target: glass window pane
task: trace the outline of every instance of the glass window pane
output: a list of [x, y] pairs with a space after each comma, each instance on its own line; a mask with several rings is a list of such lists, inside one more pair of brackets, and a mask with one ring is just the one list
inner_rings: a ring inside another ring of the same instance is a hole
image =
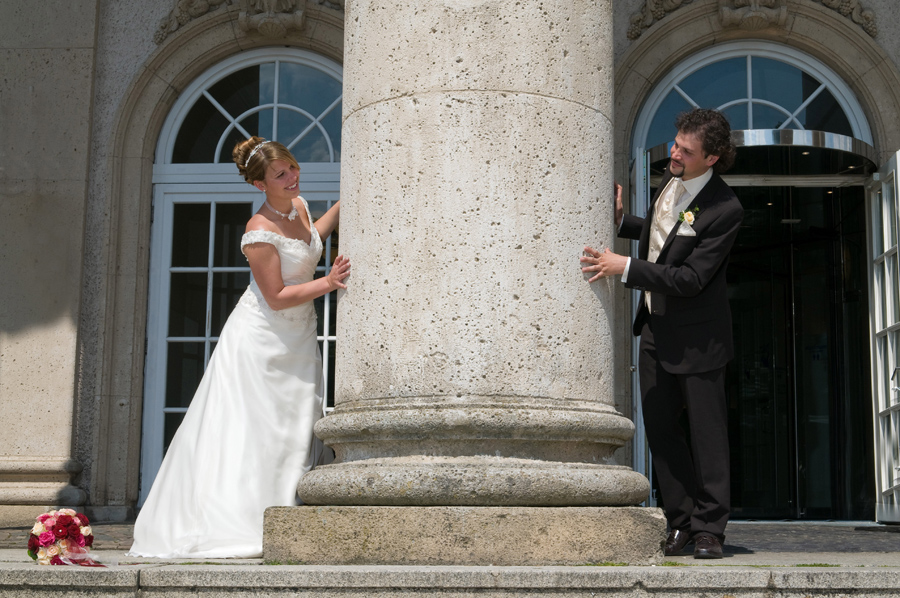
[[[237, 128], [232, 128], [226, 137], [221, 149], [221, 153], [218, 157], [218, 163], [223, 164], [233, 163], [232, 152], [235, 146], [239, 143], [243, 142], [246, 138]], [[241, 124], [251, 133], [259, 130], [258, 118], [257, 114], [243, 120]], [[234, 170], [235, 180], [243, 181], [238, 172], [236, 165]]]
[[280, 104], [289, 104], [303, 108], [318, 118], [332, 102], [342, 94], [342, 83], [323, 72], [306, 65], [287, 63], [281, 63], [279, 78], [279, 96], [278, 100]]
[[[313, 121], [307, 116], [297, 111], [284, 108], [279, 108], [279, 132], [277, 140], [286, 145], [292, 143], [296, 137], [306, 130]], [[308, 161], [301, 157], [296, 147], [291, 147], [292, 152], [300, 163]], [[313, 131], [313, 130], [307, 131], [307, 135]]]
[[334, 152], [334, 162], [340, 162], [341, 134], [341, 124], [342, 103], [338, 103], [325, 117], [319, 120], [325, 129], [331, 141]]
[[207, 275], [204, 271], [200, 273], [172, 273], [170, 278], [169, 317], [169, 327], [168, 336], [173, 337], [192, 337], [205, 336]]
[[732, 129], [735, 130], [743, 130], [750, 129], [748, 113], [747, 102], [742, 102], [740, 103], [722, 110], [726, 116]]
[[[336, 332], [336, 326], [337, 292], [331, 292], [324, 296], [319, 297], [314, 300], [314, 304], [317, 315], [317, 332], [318, 336], [324, 336], [326, 333], [326, 323], [327, 325], [327, 336], [335, 336]], [[326, 300], [328, 303], [329, 311], [327, 320], [325, 310]], [[315, 278], [319, 278], [324, 275], [324, 272], [319, 272]]]
[[873, 381], [873, 391], [876, 401], [877, 410], [882, 411], [888, 407], [891, 400], [889, 394], [885, 394], [885, 390], [889, 390], [889, 385], [888, 383], [890, 376], [886, 371], [888, 363], [887, 358], [887, 336], [882, 336], [875, 339], [875, 377]]
[[250, 278], [250, 272], [228, 272], [226, 273], [214, 273], [213, 277], [211, 325], [210, 336], [219, 337], [226, 320], [249, 284]]
[[248, 202], [242, 203], [220, 203], [216, 205], [215, 241], [214, 245], [213, 262], [213, 267], [226, 267], [247, 266], [247, 262], [240, 248], [240, 241], [246, 227], [246, 223], [252, 215], [252, 204]]
[[334, 408], [335, 362], [335, 341], [329, 341], [327, 350], [328, 354], [326, 355], [323, 349], [323, 342], [319, 340], [319, 350], [322, 357], [323, 363], [327, 363], [328, 371], [328, 375], [326, 381], [327, 390], [325, 399], [326, 403], [326, 407], [330, 408]]
[[183, 412], [177, 412], [175, 413], [165, 413], [164, 420], [164, 453], [167, 452], [169, 446], [173, 438], [185, 415]]
[[173, 148], [173, 163], [210, 163], [214, 161], [214, 152], [221, 134], [229, 124], [228, 119], [219, 112], [205, 97], [201, 97], [190, 110], [179, 130]]
[[231, 74], [208, 88], [208, 92], [232, 117], [236, 117], [253, 108], [262, 104], [269, 104], [273, 102], [273, 97], [271, 87], [260, 83], [261, 76], [268, 76], [271, 81], [274, 70], [274, 64], [270, 63], [245, 68]]
[[[777, 60], [753, 56], [751, 60], [752, 98], [766, 100], [784, 108], [792, 113], [800, 106], [804, 98], [804, 91], [801, 79], [804, 73], [797, 68]], [[754, 110], [754, 128], [777, 128], [773, 127], [759, 126], [756, 122], [756, 113]]]
[[328, 202], [325, 201], [307, 200], [309, 207], [310, 212], [314, 221], [315, 221], [322, 217], [330, 206]]
[[647, 135], [647, 147], [643, 149], [649, 149], [663, 143], [667, 143], [675, 139], [675, 118], [680, 113], [693, 107], [676, 91], [670, 91], [665, 100], [660, 104], [659, 108], [653, 116], [653, 122], [650, 123], [650, 131]]
[[826, 89], [820, 92], [797, 116], [805, 129], [831, 132], [853, 137], [853, 133], [851, 125], [845, 113], [831, 92]]
[[747, 97], [747, 57], [737, 57], [720, 61], [707, 66], [685, 77], [678, 85], [696, 103], [701, 107], [716, 108], [736, 99]]
[[872, 230], [873, 256], [880, 256], [884, 251], [883, 216], [883, 189], [879, 189], [872, 195]]
[[210, 204], [188, 204], [180, 203], [174, 205], [171, 267], [204, 267], [208, 265]]
[[204, 342], [169, 342], [167, 349], [167, 363], [165, 407], [187, 407], [190, 403], [202, 377], [205, 367]]
[[[753, 129], [779, 129], [784, 122], [790, 119], [791, 115], [770, 106], [753, 103]], [[794, 122], [790, 122], [785, 128], [794, 129], [798, 128]]]
[[[272, 139], [272, 131], [274, 119], [274, 108], [264, 108], [249, 115], [245, 118], [239, 121], [241, 125], [245, 129], [252, 135], [257, 135], [268, 139]], [[232, 148], [223, 147], [223, 155], [227, 148], [228, 161], [231, 161], [231, 153]], [[243, 140], [242, 133], [237, 139]]]
[[331, 162], [331, 152], [325, 137], [320, 128], [316, 127], [311, 130], [299, 141], [290, 149], [299, 162]]

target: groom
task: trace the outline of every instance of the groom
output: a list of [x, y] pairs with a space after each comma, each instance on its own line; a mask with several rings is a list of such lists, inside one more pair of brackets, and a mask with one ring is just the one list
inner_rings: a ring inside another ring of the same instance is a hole
[[[626, 287], [643, 291], [632, 332], [641, 336], [639, 366], [643, 418], [670, 532], [664, 548], [666, 556], [679, 554], [691, 539], [695, 542], [694, 558], [721, 558], [724, 533], [730, 510], [729, 450], [724, 379], [725, 364], [733, 357], [732, 326], [725, 279], [728, 257], [742, 221], [743, 209], [734, 193], [718, 174], [732, 165], [735, 153], [727, 120], [716, 110], [697, 109], [681, 114], [676, 121], [677, 132], [670, 154], [670, 161], [645, 219], [622, 213], [621, 186], [617, 186], [615, 218], [620, 237], [639, 240], [637, 259], [585, 247], [582, 272], [596, 273], [589, 281], [620, 274]], [[690, 430], [690, 448], [678, 420], [685, 409]]]

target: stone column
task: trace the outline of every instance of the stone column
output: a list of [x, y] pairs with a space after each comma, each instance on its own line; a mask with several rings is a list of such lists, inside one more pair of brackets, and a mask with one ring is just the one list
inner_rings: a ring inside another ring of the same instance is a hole
[[352, 259], [353, 272], [338, 306], [336, 411], [318, 423], [316, 433], [336, 451], [336, 463], [312, 471], [299, 486], [304, 503], [338, 505], [631, 505], [642, 501], [650, 489], [645, 477], [612, 462], [613, 451], [633, 436], [633, 424], [613, 408], [611, 320], [615, 315], [610, 282], [590, 285], [578, 268], [584, 244], [604, 248], [612, 242], [612, 13], [610, 0], [452, 0], [399, 3], [376, 0], [354, 0], [346, 5], [341, 251]]
[[335, 411], [316, 425], [316, 434], [335, 450], [336, 462], [313, 470], [299, 483], [300, 498], [309, 506], [270, 508], [265, 517], [264, 558], [308, 563], [549, 565], [594, 562], [659, 562], [666, 523], [657, 509], [634, 508], [650, 491], [646, 478], [614, 462], [613, 452], [633, 436], [633, 424], [613, 408], [612, 319], [616, 318], [611, 282], [589, 285], [578, 260], [586, 243], [601, 248], [613, 241], [611, 0], [427, 0], [409, 4], [354, 0], [346, 5], [341, 251], [352, 259], [353, 271], [339, 302]]

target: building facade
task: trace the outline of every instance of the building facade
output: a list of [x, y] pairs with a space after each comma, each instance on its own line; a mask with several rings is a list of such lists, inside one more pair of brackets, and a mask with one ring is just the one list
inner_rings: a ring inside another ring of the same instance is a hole
[[[344, 10], [343, 0], [194, 0], [27, 2], [15, 0], [0, 5], [4, 75], [0, 87], [0, 257], [0, 424], [0, 522], [26, 521], [48, 505], [77, 505], [107, 520], [131, 517], [145, 495], [230, 310], [250, 277], [237, 245], [245, 221], [263, 200], [237, 176], [229, 153], [236, 140], [257, 133], [291, 146], [302, 167], [301, 188], [315, 215], [339, 198], [342, 89], [362, 83], [343, 78]], [[608, 175], [626, 184], [631, 210], [642, 215], [659, 174], [678, 111], [694, 106], [722, 108], [736, 131], [738, 162], [727, 178], [741, 199], [747, 215], [728, 271], [738, 353], [728, 370], [735, 517], [900, 520], [900, 256], [895, 175], [900, 139], [900, 31], [891, 0], [599, 0], [614, 24], [614, 171]], [[641, 432], [629, 321], [634, 298], [619, 286], [614, 391], [617, 409], [636, 420], [639, 433], [618, 459], [653, 477]], [[333, 376], [335, 296], [319, 300], [320, 340], [327, 375]], [[484, 2], [485, 11], [515, 11], [510, 3]], [[336, 234], [325, 248], [329, 258], [340, 243]]]

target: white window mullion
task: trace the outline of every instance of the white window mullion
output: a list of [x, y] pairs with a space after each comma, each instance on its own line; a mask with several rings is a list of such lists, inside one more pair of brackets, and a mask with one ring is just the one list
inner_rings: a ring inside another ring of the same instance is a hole
[[280, 75], [281, 63], [280, 59], [275, 61], [274, 76], [273, 107], [273, 118], [271, 140], [279, 140], [278, 130], [279, 124], [279, 107], [281, 103], [280, 96]]
[[747, 91], [747, 111], [748, 129], [754, 129], [753, 110], [753, 101], [754, 95], [753, 95], [752, 72], [752, 56], [748, 55], [746, 58], [747, 64], [746, 63]]

